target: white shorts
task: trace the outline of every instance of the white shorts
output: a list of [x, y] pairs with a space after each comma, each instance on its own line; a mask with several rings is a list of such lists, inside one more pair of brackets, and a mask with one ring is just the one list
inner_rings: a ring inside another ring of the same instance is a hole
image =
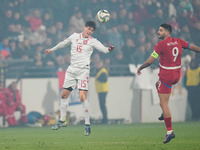
[[69, 66], [66, 71], [65, 76], [64, 85], [63, 83], [63, 88], [67, 88], [72, 87], [74, 89], [76, 86], [77, 84], [77, 88], [80, 89], [84, 90], [88, 90], [89, 82], [89, 74], [90, 70], [86, 68], [80, 68]]

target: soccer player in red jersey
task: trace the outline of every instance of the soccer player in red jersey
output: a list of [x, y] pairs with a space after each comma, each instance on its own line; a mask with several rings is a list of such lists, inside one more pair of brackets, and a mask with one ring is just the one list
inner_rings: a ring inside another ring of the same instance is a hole
[[176, 84], [179, 81], [181, 73], [181, 62], [182, 48], [189, 49], [196, 52], [200, 52], [200, 47], [197, 46], [193, 44], [191, 44], [181, 39], [171, 37], [172, 27], [168, 24], [165, 23], [160, 25], [158, 32], [158, 36], [162, 41], [158, 42], [155, 46], [153, 52], [147, 60], [138, 68], [137, 73], [139, 75], [141, 74], [141, 70], [147, 67], [149, 67], [159, 56], [159, 68], [160, 70], [158, 76], [159, 76], [159, 80], [157, 81], [156, 86], [160, 101], [160, 106], [161, 106], [164, 117], [165, 124], [167, 129], [167, 134], [165, 139], [163, 142], [164, 144], [169, 142], [172, 138], [175, 138], [175, 135], [172, 129], [171, 117], [171, 113], [168, 104], [171, 92], [172, 85]]

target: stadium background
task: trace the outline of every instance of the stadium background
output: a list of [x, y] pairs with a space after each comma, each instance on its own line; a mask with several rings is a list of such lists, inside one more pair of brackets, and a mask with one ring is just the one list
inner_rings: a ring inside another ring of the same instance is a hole
[[[7, 52], [3, 53], [1, 48], [0, 60], [1, 62], [1, 80], [5, 80], [7, 85], [13, 80], [19, 80], [19, 87], [22, 91], [23, 101], [27, 106], [27, 110], [31, 111], [33, 109], [45, 112], [41, 105], [49, 91], [46, 92], [47, 87], [53, 87], [58, 99], [59, 91], [57, 73], [66, 69], [70, 59], [69, 49], [56, 51], [53, 55], [47, 57], [43, 52], [46, 48], [50, 48], [74, 32], [81, 32], [85, 21], [90, 20], [95, 20], [95, 16], [98, 10], [102, 9], [106, 9], [111, 13], [111, 17], [108, 23], [102, 24], [97, 22], [98, 27], [93, 36], [106, 45], [110, 43], [116, 47], [115, 51], [109, 55], [100, 54], [96, 50], [92, 56], [91, 69], [91, 77], [95, 76], [95, 70], [93, 62], [94, 59], [103, 59], [109, 71], [111, 86], [111, 90], [109, 100], [111, 109], [116, 102], [119, 107], [122, 102], [125, 110], [131, 103], [133, 99], [133, 95], [137, 97], [138, 92], [130, 88], [131, 84], [134, 84], [135, 74], [130, 71], [129, 64], [137, 65], [143, 63], [152, 51], [155, 44], [158, 40], [157, 35], [157, 29], [161, 23], [166, 22], [172, 25], [173, 29], [172, 37], [179, 37], [199, 46], [200, 20], [200, 4], [198, 0], [168, 0], [164, 1], [154, 0], [139, 0], [135, 1], [127, 0], [69, 0], [60, 0], [56, 1], [52, 0], [12, 0], [2, 0], [0, 3], [0, 35], [1, 47], [4, 42], [8, 44], [6, 48]], [[199, 60], [199, 55], [184, 50], [183, 59], [183, 79], [185, 69], [192, 58]], [[176, 121], [184, 121], [187, 117], [187, 99], [183, 99], [181, 104], [175, 106], [185, 107], [185, 111], [181, 113], [184, 118]], [[128, 84], [116, 88], [116, 81], [124, 81]], [[138, 113], [136, 121], [141, 121], [140, 108], [134, 114]], [[56, 111], [59, 102], [55, 102], [52, 112]], [[123, 93], [121, 97], [115, 98], [116, 90], [120, 90], [116, 93]], [[152, 111], [156, 112], [154, 118], [160, 113], [157, 104], [157, 108]], [[155, 62], [151, 69], [156, 69], [158, 64]], [[120, 117], [121, 113], [112, 113], [117, 115], [112, 118]], [[96, 95], [92, 95], [90, 99], [96, 99]], [[95, 116], [97, 119], [100, 115], [99, 111]], [[30, 108], [34, 102], [36, 104], [34, 108]], [[94, 86], [93, 81], [91, 81], [91, 86]], [[97, 101], [93, 106], [98, 106]], [[142, 106], [139, 102], [136, 106]], [[44, 86], [42, 91], [39, 87]], [[188, 92], [183, 89], [184, 94]], [[140, 95], [137, 101], [141, 100]], [[155, 105], [153, 101], [150, 105]], [[50, 82], [54, 84], [49, 86]], [[180, 99], [180, 96], [174, 99]], [[95, 90], [91, 93], [95, 94]], [[143, 91], [143, 88], [138, 89]]]

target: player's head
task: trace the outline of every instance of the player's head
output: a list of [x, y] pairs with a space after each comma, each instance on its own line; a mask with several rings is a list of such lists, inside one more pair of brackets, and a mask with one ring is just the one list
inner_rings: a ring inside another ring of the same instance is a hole
[[87, 21], [85, 24], [86, 27], [93, 27], [94, 30], [96, 30], [96, 23], [93, 21]]
[[172, 29], [171, 25], [164, 23], [162, 25], [161, 23], [159, 30], [158, 31], [159, 39], [163, 39], [162, 40], [170, 36], [172, 31]]
[[92, 35], [96, 28], [96, 25], [94, 21], [87, 21], [85, 24], [83, 32], [83, 37], [86, 38], [87, 38]]

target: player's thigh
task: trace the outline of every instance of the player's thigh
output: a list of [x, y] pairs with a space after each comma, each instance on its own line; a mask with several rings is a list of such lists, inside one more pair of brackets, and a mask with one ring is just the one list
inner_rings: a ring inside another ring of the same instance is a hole
[[88, 90], [89, 84], [89, 69], [82, 69], [80, 72], [79, 76], [77, 77], [78, 81], [78, 86], [77, 84], [78, 88], [78, 89], [83, 90]]
[[160, 80], [156, 83], [156, 86], [158, 94], [170, 94], [171, 93], [172, 85], [166, 82], [164, 82]]
[[76, 86], [76, 77], [73, 73], [73, 72], [66, 71], [65, 78], [63, 85], [63, 88], [67, 88], [71, 87], [73, 90]]

